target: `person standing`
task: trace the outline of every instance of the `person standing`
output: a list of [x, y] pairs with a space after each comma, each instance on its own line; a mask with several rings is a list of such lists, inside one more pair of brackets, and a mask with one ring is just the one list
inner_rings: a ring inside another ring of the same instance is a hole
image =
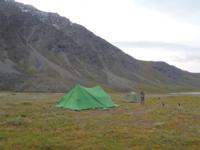
[[142, 90], [140, 93], [141, 102], [139, 103], [144, 104], [145, 98], [145, 94]]

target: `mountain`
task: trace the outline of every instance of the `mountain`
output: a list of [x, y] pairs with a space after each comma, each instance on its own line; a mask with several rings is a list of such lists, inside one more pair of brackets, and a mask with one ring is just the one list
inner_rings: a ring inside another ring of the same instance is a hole
[[15, 2], [12, 0], [0, 0], [0, 89], [5, 90], [30, 91], [63, 91], [69, 88], [75, 83], [80, 83], [86, 85], [91, 85], [100, 84], [108, 88], [120, 90], [136, 90], [143, 89], [148, 91], [193, 90], [200, 89], [200, 75], [190, 73], [169, 65], [163, 62], [151, 62], [139, 61], [126, 54], [116, 47], [112, 45], [103, 39], [97, 36], [82, 26], [72, 22], [66, 18], [62, 17], [55, 13], [49, 13], [40, 11], [32, 6]]

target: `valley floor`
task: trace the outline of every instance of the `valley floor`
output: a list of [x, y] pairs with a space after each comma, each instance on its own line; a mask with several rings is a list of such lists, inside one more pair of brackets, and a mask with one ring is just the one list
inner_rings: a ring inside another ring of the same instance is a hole
[[136, 103], [129, 103], [124, 100], [122, 94], [111, 94], [114, 102], [121, 106], [112, 109], [104, 110], [72, 111], [55, 108], [54, 105], [58, 98], [64, 94], [36, 93], [10, 93], [2, 92], [0, 95], [0, 150], [70, 150], [154, 150], [170, 150], [174, 149], [179, 150], [200, 150], [200, 96], [185, 96], [151, 97], [147, 99], [145, 105], [141, 105]]

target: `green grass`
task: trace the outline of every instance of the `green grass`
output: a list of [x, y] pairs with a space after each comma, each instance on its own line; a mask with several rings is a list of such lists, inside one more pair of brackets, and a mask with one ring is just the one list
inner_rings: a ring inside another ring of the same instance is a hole
[[141, 84], [137, 84], [136, 88], [135, 86], [135, 91], [139, 92], [140, 91], [142, 90], [147, 92], [148, 93], [152, 94], [153, 93], [166, 93], [181, 92], [189, 92], [187, 91], [193, 92], [200, 91], [200, 89], [198, 88], [193, 87], [186, 85], [188, 86], [180, 85], [177, 86], [173, 85], [174, 86], [170, 85], [166, 85], [160, 84], [152, 86], [152, 85], [145, 84], [139, 83]]
[[[56, 101], [62, 94], [22, 93], [7, 93], [0, 93], [0, 150], [36, 150], [119, 150], [153, 150], [158, 149], [165, 150], [170, 150], [174, 149], [179, 150], [186, 150], [190, 149], [195, 150], [199, 150], [200, 146], [200, 97], [174, 97], [148, 98], [144, 106], [136, 103], [129, 103], [123, 100], [123, 95], [114, 93], [112, 94], [114, 102], [120, 105], [119, 107], [112, 109], [105, 110], [71, 111], [52, 107]], [[164, 108], [160, 103], [165, 103]], [[180, 107], [176, 104], [181, 103]]]

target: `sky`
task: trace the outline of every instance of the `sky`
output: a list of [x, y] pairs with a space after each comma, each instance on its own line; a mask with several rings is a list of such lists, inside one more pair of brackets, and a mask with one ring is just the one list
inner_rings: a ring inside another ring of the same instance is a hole
[[83, 25], [97, 35], [100, 36], [121, 49], [121, 50], [139, 60], [156, 61], [164, 61], [170, 64], [191, 72], [200, 72], [200, 0], [16, 0], [16, 1], [32, 5], [41, 10], [51, 12], [56, 12], [76, 23]]

